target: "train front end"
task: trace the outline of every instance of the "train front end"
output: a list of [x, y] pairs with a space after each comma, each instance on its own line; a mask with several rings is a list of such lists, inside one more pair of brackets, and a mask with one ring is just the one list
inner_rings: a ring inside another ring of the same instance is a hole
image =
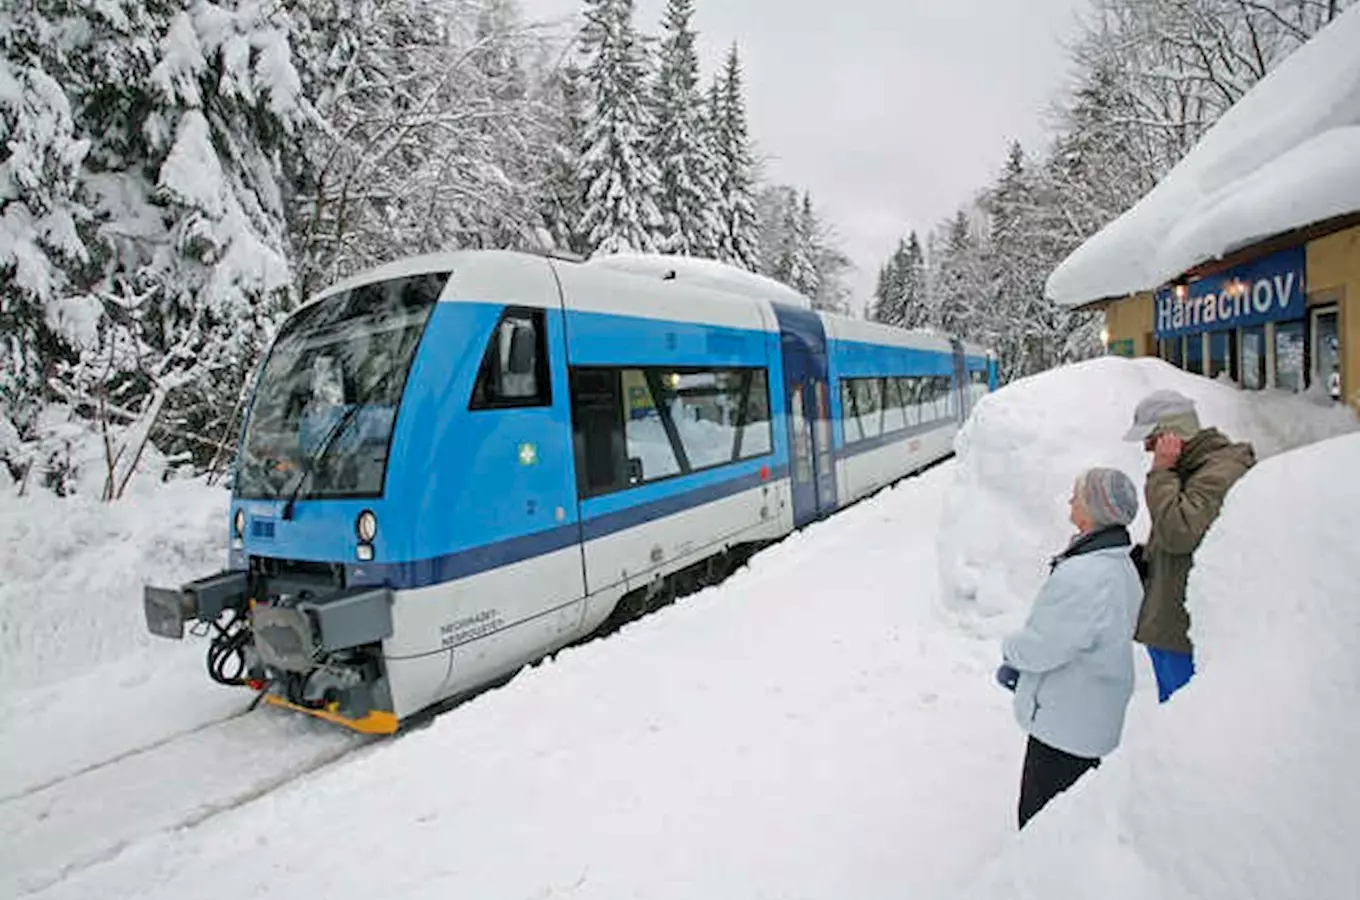
[[328, 292], [288, 317], [271, 347], [254, 388], [240, 442], [229, 517], [230, 546], [226, 570], [175, 588], [145, 587], [143, 604], [149, 631], [165, 638], [182, 639], [187, 627], [209, 638], [208, 669], [215, 682], [254, 689], [265, 702], [302, 711], [365, 733], [390, 734], [400, 726], [382, 646], [393, 635], [395, 591], [375, 575], [412, 527], [401, 498], [387, 489], [390, 482], [414, 477], [402, 457], [401, 398], [421, 376], [414, 373], [424, 334], [451, 273], [444, 271], [401, 275]]

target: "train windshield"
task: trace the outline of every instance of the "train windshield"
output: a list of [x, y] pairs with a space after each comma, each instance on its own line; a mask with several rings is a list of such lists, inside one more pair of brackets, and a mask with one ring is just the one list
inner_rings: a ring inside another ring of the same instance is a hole
[[381, 496], [393, 428], [406, 379], [423, 331], [450, 273], [423, 274], [365, 285], [330, 296], [299, 311], [283, 325], [265, 364], [248, 418], [235, 485], [237, 496], [252, 499], [291, 497], [320, 499]]

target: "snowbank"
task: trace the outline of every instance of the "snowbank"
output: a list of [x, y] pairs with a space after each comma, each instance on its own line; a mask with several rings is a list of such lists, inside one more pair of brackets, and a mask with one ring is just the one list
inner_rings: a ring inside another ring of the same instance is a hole
[[[1074, 476], [1087, 467], [1109, 466], [1121, 469], [1141, 487], [1150, 461], [1141, 444], [1121, 441], [1138, 401], [1153, 389], [1171, 388], [1195, 399], [1202, 425], [1217, 427], [1231, 439], [1251, 441], [1260, 459], [1334, 435], [1360, 430], [1360, 423], [1347, 407], [1317, 404], [1312, 398], [1276, 392], [1244, 392], [1228, 381], [1211, 381], [1152, 358], [1103, 357], [1025, 378], [985, 397], [955, 440], [959, 458], [938, 537], [942, 603], [966, 626], [993, 637], [1017, 624], [1048, 572], [1047, 560], [1069, 540], [1068, 501]], [[1136, 541], [1145, 538], [1149, 522], [1145, 508], [1131, 527]]]
[[965, 896], [982, 900], [1049, 900], [1072, 897], [1133, 898], [1352, 900], [1360, 895], [1360, 778], [1356, 778], [1355, 749], [1360, 743], [1360, 554], [1355, 553], [1360, 521], [1360, 438], [1351, 434], [1262, 461], [1237, 485], [1198, 554], [1188, 591], [1200, 672], [1167, 706], [1133, 704], [1123, 745], [1098, 771], [1058, 798], [980, 875]]
[[142, 586], [148, 582], [172, 585], [219, 569], [225, 563], [228, 491], [188, 480], [139, 485], [137, 493], [111, 505], [80, 497], [60, 499], [40, 490], [29, 496], [0, 495], [0, 683], [8, 691], [39, 686], [71, 678], [148, 646], [153, 639], [146, 633], [141, 604]]
[[1071, 305], [1156, 288], [1201, 262], [1217, 258], [1269, 236], [1360, 209], [1360, 51], [1360, 6], [1352, 6], [1287, 58], [1232, 106], [1160, 183], [1136, 205], [1083, 244], [1052, 272], [1045, 293], [1058, 304]]

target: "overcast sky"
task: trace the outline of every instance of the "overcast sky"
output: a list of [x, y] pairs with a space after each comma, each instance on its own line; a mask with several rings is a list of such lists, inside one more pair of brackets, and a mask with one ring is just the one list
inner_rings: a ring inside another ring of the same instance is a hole
[[[952, 212], [999, 169], [1011, 139], [1038, 146], [1045, 134], [1045, 107], [1067, 75], [1068, 63], [1062, 46], [1086, 0], [696, 0], [695, 22], [706, 83], [732, 41], [738, 41], [743, 59], [749, 120], [770, 179], [810, 190], [817, 205], [838, 229], [842, 246], [858, 268], [852, 280], [855, 306], [865, 303], [883, 259], [907, 230], [926, 231]], [[530, 19], [576, 15], [583, 8], [579, 0], [520, 0], [521, 8]], [[658, 34], [665, 0], [637, 0], [637, 25], [648, 34]]]

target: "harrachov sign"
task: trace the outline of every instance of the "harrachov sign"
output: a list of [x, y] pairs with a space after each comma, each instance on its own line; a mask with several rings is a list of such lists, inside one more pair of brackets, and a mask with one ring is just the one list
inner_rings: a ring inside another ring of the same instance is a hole
[[1227, 330], [1274, 321], [1302, 319], [1306, 315], [1305, 276], [1305, 250], [1300, 245], [1184, 286], [1158, 289], [1155, 300], [1155, 332], [1158, 340], [1208, 331]]

